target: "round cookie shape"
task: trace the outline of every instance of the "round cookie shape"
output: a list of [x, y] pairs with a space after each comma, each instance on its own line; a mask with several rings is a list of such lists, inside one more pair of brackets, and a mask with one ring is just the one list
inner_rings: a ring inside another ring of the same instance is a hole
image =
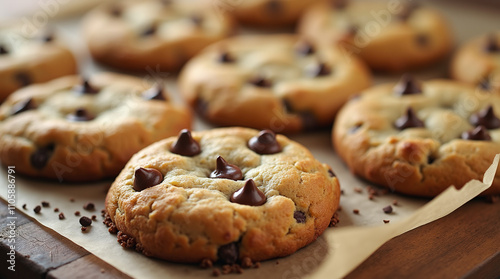
[[399, 72], [419, 68], [430, 65], [445, 57], [451, 50], [453, 46], [453, 40], [451, 31], [444, 17], [435, 10], [413, 3], [407, 3], [400, 1], [346, 1], [332, 0], [321, 3], [310, 8], [304, 15], [298, 27], [298, 33], [312, 41], [320, 42], [329, 45], [338, 45], [344, 52], [361, 57], [371, 68], [378, 71]]
[[242, 24], [262, 28], [280, 28], [290, 26], [295, 24], [305, 10], [313, 4], [321, 1], [319, 0], [311, 0], [307, 1], [299, 0], [247, 0], [243, 1], [241, 0], [232, 5], [225, 5], [221, 2], [220, 6], [221, 10], [229, 12], [235, 16], [236, 20]]
[[[207, 259], [230, 265], [246, 257], [258, 261], [288, 255], [315, 240], [327, 227], [339, 204], [340, 191], [338, 179], [332, 175], [329, 166], [318, 162], [305, 147], [281, 135], [275, 136], [282, 149], [279, 153], [261, 155], [248, 147], [248, 141], [258, 135], [259, 131], [246, 128], [233, 127], [191, 132], [193, 140], [200, 144], [201, 153], [191, 156], [180, 155], [169, 151], [179, 137], [172, 137], [155, 143], [134, 155], [112, 185], [107, 195], [105, 204], [110, 220], [119, 232], [118, 237], [123, 246], [133, 247], [148, 256], [176, 262], [195, 263]], [[158, 185], [156, 181], [148, 184], [149, 188], [139, 191], [134, 189], [137, 172], [143, 169], [153, 169], [161, 174], [162, 180]], [[214, 171], [221, 169], [220, 163], [239, 169], [242, 175], [240, 179], [213, 176]], [[224, 158], [225, 163], [219, 159]]]
[[77, 76], [67, 76], [45, 83], [29, 86], [13, 93], [0, 107], [0, 160], [3, 165], [15, 165], [18, 172], [29, 176], [56, 179], [62, 182], [74, 182], [93, 181], [117, 175], [133, 154], [150, 144], [161, 139], [175, 135], [182, 129], [191, 127], [192, 116], [188, 108], [176, 105], [166, 100], [151, 99], [148, 91], [155, 87], [139, 78], [123, 75], [107, 73], [100, 73], [87, 80]]
[[45, 82], [62, 76], [75, 74], [77, 70], [76, 60], [71, 52], [61, 41], [57, 35], [53, 31], [27, 32], [23, 32], [24, 25], [19, 25], [0, 26], [0, 103], [6, 99], [8, 95], [22, 87], [32, 84]]
[[[334, 125], [332, 138], [335, 149], [354, 174], [374, 183], [384, 186], [394, 191], [410, 195], [430, 197], [438, 195], [452, 184], [459, 188], [472, 179], [482, 180], [482, 176], [491, 163], [495, 155], [500, 152], [500, 95], [486, 92], [478, 92], [472, 87], [458, 82], [447, 80], [413, 81], [409, 83], [407, 77], [397, 84], [389, 83], [376, 86], [364, 91], [359, 97], [348, 102], [340, 111]], [[402, 95], [396, 94], [404, 84], [409, 85], [420, 84], [420, 93]], [[500, 194], [500, 174], [496, 174], [493, 185], [481, 195]]]
[[163, 71], [177, 71], [183, 66], [185, 62], [206, 46], [228, 36], [233, 32], [234, 24], [228, 14], [220, 13], [203, 1], [196, 2], [175, 0], [171, 1], [155, 0], [136, 1], [132, 0], [116, 1], [103, 4], [92, 11], [84, 18], [83, 29], [87, 44], [94, 59], [101, 63], [122, 69], [144, 71], [157, 68]]
[[212, 123], [223, 126], [242, 126], [259, 129], [267, 129], [281, 133], [290, 133], [330, 126], [337, 111], [351, 96], [371, 85], [371, 74], [365, 65], [357, 58], [347, 56], [337, 49], [313, 44], [294, 35], [281, 35], [249, 35], [230, 38], [212, 45], [188, 62], [181, 72], [179, 79], [179, 89], [187, 101], [198, 113], [203, 118]]
[[478, 86], [482, 90], [500, 93], [500, 32], [495, 32], [493, 33], [485, 34], [468, 42], [459, 48], [452, 61], [450, 71], [451, 77], [457, 80]]

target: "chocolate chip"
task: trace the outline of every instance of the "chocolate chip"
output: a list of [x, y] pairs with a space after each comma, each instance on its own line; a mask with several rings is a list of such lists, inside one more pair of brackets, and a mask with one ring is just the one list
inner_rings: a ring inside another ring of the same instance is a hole
[[307, 76], [312, 77], [317, 77], [326, 76], [331, 74], [331, 70], [329, 66], [326, 64], [322, 62], [307, 68], [306, 70], [307, 74]]
[[50, 203], [46, 201], [42, 201], [41, 204], [43, 207], [49, 207], [50, 205]]
[[15, 74], [14, 78], [22, 87], [27, 86], [33, 83], [32, 79], [28, 73], [24, 72], [19, 72]]
[[265, 78], [261, 76], [258, 76], [248, 81], [252, 84], [258, 87], [268, 88], [272, 86], [272, 82]]
[[86, 202], [88, 203], [84, 204], [83, 209], [88, 210], [86, 211], [91, 211], [95, 210], [95, 206], [94, 203], [90, 202]]
[[177, 140], [172, 146], [170, 150], [173, 153], [178, 154], [183, 156], [187, 156], [191, 157], [197, 155], [202, 152], [199, 144], [192, 136], [190, 131], [186, 129], [184, 129], [180, 132], [179, 136]]
[[97, 216], [96, 215], [92, 215], [91, 218], [92, 221], [97, 221]]
[[422, 47], [425, 47], [429, 45], [430, 39], [428, 35], [426, 34], [419, 34], [415, 37], [415, 41], [417, 44], [418, 45]]
[[332, 7], [336, 9], [341, 10], [347, 7], [347, 6], [349, 2], [348, 0], [331, 0], [330, 2]]
[[355, 214], [359, 214], [360, 212], [360, 210], [358, 209], [353, 209], [353, 213]]
[[88, 217], [84, 216], [79, 219], [79, 223], [84, 227], [87, 227], [91, 225], [92, 224], [92, 220]]
[[147, 28], [143, 30], [140, 34], [140, 35], [144, 37], [149, 36], [150, 36], [156, 33], [157, 29], [157, 25], [155, 24], [150, 25], [148, 28]]
[[272, 14], [277, 14], [282, 12], [283, 10], [283, 5], [280, 1], [276, 0], [269, 0], [266, 7], [268, 12]]
[[22, 207], [24, 210], [27, 210], [27, 204], [23, 204]]
[[53, 144], [49, 144], [49, 145], [42, 147], [40, 147], [33, 152], [30, 157], [30, 161], [33, 167], [40, 170], [44, 168], [52, 155], [55, 149], [55, 145]]
[[495, 34], [492, 34], [487, 37], [486, 42], [484, 46], [484, 50], [489, 53], [496, 52], [500, 51], [500, 46], [498, 42]]
[[243, 175], [241, 169], [235, 165], [227, 163], [228, 162], [222, 158], [224, 157], [218, 156], [216, 162], [217, 167], [216, 168], [210, 175], [211, 178], [223, 178], [235, 180], [241, 180], [243, 179]]
[[400, 20], [405, 21], [409, 19], [409, 18], [418, 7], [418, 4], [414, 3], [406, 3], [403, 7], [402, 11], [401, 12], [397, 14], [397, 16]]
[[28, 98], [30, 99], [27, 99], [14, 105], [11, 111], [11, 114], [14, 115], [30, 110], [35, 109], [36, 107], [32, 98]]
[[142, 167], [135, 170], [135, 175], [133, 189], [136, 191], [141, 191], [150, 187], [152, 187], [159, 184], [163, 181], [163, 177], [162, 173], [155, 169], [149, 168], [142, 168]]
[[42, 206], [38, 205], [34, 208], [34, 212], [37, 214], [40, 213], [41, 209], [41, 207]]
[[59, 208], [54, 208], [54, 212], [59, 212]]
[[388, 223], [391, 221], [389, 220], [384, 219], [383, 222], [387, 224]]
[[409, 128], [421, 127], [425, 127], [425, 125], [423, 121], [419, 119], [411, 107], [410, 106], [407, 110], [406, 114], [402, 116], [395, 121], [394, 125], [397, 129], [402, 130]]
[[149, 89], [145, 91], [142, 95], [143, 99], [148, 100], [155, 100], [166, 101], [167, 99], [165, 96], [163, 88], [163, 86], [159, 84], [156, 84], [156, 85]]
[[382, 209], [384, 213], [389, 214], [393, 212], [393, 209], [391, 205], [389, 205], [387, 206]]
[[420, 82], [419, 82], [410, 75], [409, 74], [405, 74], [394, 88], [393, 93], [399, 96], [423, 93], [422, 92], [422, 90]]
[[433, 164], [436, 159], [437, 158], [432, 157], [434, 156], [429, 156], [427, 162], [429, 164]]
[[9, 53], [7, 49], [4, 47], [6, 46], [0, 45], [0, 55], [8, 54]]
[[330, 176], [331, 177], [336, 177], [336, 175], [331, 168], [329, 170], [328, 168], [328, 172]]
[[245, 205], [254, 206], [260, 206], [266, 202], [266, 197], [264, 193], [258, 189], [255, 183], [252, 179], [246, 181], [244, 186], [232, 194], [230, 198], [231, 202]]
[[72, 90], [76, 93], [83, 94], [95, 94], [99, 93], [99, 90], [95, 88], [91, 85], [87, 79], [84, 79], [82, 84], [74, 86]]
[[217, 252], [217, 256], [219, 260], [222, 264], [235, 264], [238, 259], [239, 255], [238, 246], [236, 242], [233, 242], [228, 244], [220, 246]]
[[301, 41], [297, 43], [295, 47], [295, 51], [299, 54], [303, 56], [307, 56], [312, 54], [315, 53], [315, 50], [313, 46], [308, 42], [304, 41]]
[[268, 130], [261, 130], [258, 135], [251, 138], [248, 143], [249, 148], [255, 152], [259, 154], [273, 154], [281, 152], [282, 148], [276, 139], [276, 135], [272, 131]]
[[474, 129], [470, 131], [464, 132], [462, 133], [461, 138], [467, 140], [487, 141], [491, 141], [491, 137], [489, 134], [488, 130], [483, 126], [479, 126]]
[[300, 211], [295, 211], [293, 216], [297, 223], [305, 223], [306, 219], [306, 217], [305, 213], [304, 213]]
[[475, 126], [479, 126], [481, 125], [483, 126], [487, 129], [495, 129], [500, 128], [500, 119], [496, 117], [496, 116], [493, 110], [493, 108], [490, 104], [490, 106], [482, 110], [478, 113], [471, 116], [469, 120], [471, 124]]
[[202, 15], [198, 14], [193, 14], [195, 15], [191, 15], [190, 18], [191, 22], [198, 27], [199, 27], [203, 24], [204, 18], [203, 19]]
[[60, 213], [58, 216], [59, 220], [61, 220], [65, 219], [65, 217], [64, 213]]
[[76, 216], [80, 216], [80, 211], [75, 211], [74, 214]]
[[235, 61], [234, 57], [231, 56], [227, 51], [223, 51], [218, 57], [217, 61], [221, 63], [233, 63]]
[[78, 108], [75, 112], [66, 116], [66, 119], [70, 121], [80, 122], [93, 120], [95, 118], [84, 108]]
[[249, 268], [253, 266], [253, 263], [250, 257], [243, 257], [241, 261], [241, 267], [245, 268]]

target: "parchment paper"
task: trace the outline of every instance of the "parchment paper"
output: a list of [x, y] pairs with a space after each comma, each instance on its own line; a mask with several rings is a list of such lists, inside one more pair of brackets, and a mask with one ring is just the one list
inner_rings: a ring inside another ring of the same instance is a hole
[[[226, 274], [224, 278], [294, 278], [307, 276], [313, 278], [331, 278], [342, 277], [356, 266], [387, 240], [405, 231], [445, 215], [475, 196], [489, 183], [486, 179], [484, 183], [475, 182], [461, 191], [450, 190], [438, 199], [433, 200], [414, 198], [389, 193], [368, 199], [368, 184], [352, 176], [348, 170], [335, 153], [331, 145], [329, 130], [301, 135], [289, 136], [310, 149], [317, 159], [332, 166], [340, 181], [344, 193], [341, 198], [342, 210], [339, 214], [340, 223], [334, 228], [329, 228], [317, 241], [288, 257], [280, 259], [278, 265], [275, 260], [263, 262], [259, 269], [251, 269], [242, 275]], [[32, 217], [42, 224], [74, 242], [132, 277], [149, 278], [192, 278], [207, 277], [210, 272], [190, 265], [174, 264], [148, 258], [133, 251], [125, 250], [117, 244], [115, 235], [109, 234], [106, 228], [101, 222], [100, 210], [104, 208], [103, 202], [106, 192], [112, 181], [89, 184], [64, 184], [28, 179], [19, 175], [15, 175], [17, 213], [22, 212]], [[500, 24], [497, 11], [476, 6], [472, 8], [466, 4], [434, 2], [429, 4], [436, 6], [448, 17], [454, 29], [458, 42], [462, 42], [481, 33], [493, 32]], [[92, 62], [82, 41], [79, 29], [79, 17], [55, 21], [51, 26], [61, 32], [79, 58], [80, 71], [85, 75], [109, 69], [97, 65]], [[160, 78], [166, 80], [171, 97], [180, 102], [175, 83], [176, 78], [153, 67], [146, 70], [145, 81]], [[447, 70], [446, 62], [434, 68], [416, 73], [421, 78], [445, 77]], [[85, 216], [97, 215], [98, 219], [85, 234], [80, 231], [79, 217], [73, 215], [76, 210]], [[3, 167], [0, 173], [0, 197], [5, 200], [7, 195], [7, 171]], [[397, 80], [400, 75], [376, 75], [376, 83]], [[42, 208], [41, 214], [35, 214], [32, 209], [43, 201], [49, 201], [50, 208]], [[399, 201], [392, 214], [386, 214], [381, 210], [395, 200]], [[194, 130], [208, 129], [212, 127], [196, 119]], [[81, 207], [87, 202], [93, 202], [96, 206], [96, 210], [90, 213]], [[57, 215], [62, 212], [66, 215], [66, 220], [59, 220]], [[57, 214], [52, 210], [57, 207], [61, 211]], [[27, 204], [27, 211], [21, 208], [22, 204]], [[390, 220], [390, 224], [384, 224], [382, 220]], [[358, 209], [360, 214], [354, 214], [353, 209]], [[492, 165], [492, 174], [496, 169], [496, 165]], [[76, 199], [71, 203], [70, 198]]]

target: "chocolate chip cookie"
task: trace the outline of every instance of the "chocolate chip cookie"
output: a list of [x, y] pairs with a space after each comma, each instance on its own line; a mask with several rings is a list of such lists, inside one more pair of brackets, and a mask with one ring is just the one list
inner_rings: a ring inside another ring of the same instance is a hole
[[77, 76], [67, 76], [46, 83], [34, 85], [15, 91], [0, 107], [0, 160], [4, 166], [14, 165], [19, 173], [35, 177], [42, 177], [64, 181], [93, 181], [104, 178], [116, 176], [133, 154], [151, 143], [176, 134], [183, 128], [189, 128], [191, 124], [191, 115], [188, 109], [170, 103], [163, 87], [158, 85], [152, 87], [141, 79], [129, 76], [107, 73], [93, 75], [88, 81]]
[[50, 32], [45, 30], [38, 32], [24, 32], [23, 25], [8, 25], [0, 28], [0, 104], [10, 94], [20, 88], [31, 84], [45, 82], [62, 76], [75, 74], [77, 70], [76, 62], [73, 55], [54, 32]]
[[318, 41], [328, 44], [338, 44], [344, 51], [353, 55], [358, 55], [373, 69], [383, 71], [398, 72], [430, 65], [444, 57], [451, 51], [453, 44], [452, 33], [445, 19], [441, 14], [434, 10], [409, 1], [359, 1], [331, 0], [314, 6], [304, 15], [298, 29], [300, 34], [313, 41]]
[[258, 261], [288, 255], [313, 241], [327, 228], [331, 218], [338, 207], [340, 192], [338, 179], [328, 166], [317, 161], [305, 147], [281, 135], [276, 135], [269, 130], [259, 131], [251, 129], [234, 127], [195, 132], [184, 130], [176, 137], [172, 137], [153, 144], [134, 155], [112, 185], [106, 197], [106, 210], [109, 216], [106, 223], [112, 227], [112, 232], [118, 230], [118, 241], [125, 247], [132, 247], [148, 256], [176, 262], [196, 263], [205, 260], [217, 261], [223, 264], [232, 264], [247, 257], [254, 261]]
[[93, 58], [101, 63], [122, 69], [146, 71], [150, 68], [154, 69], [159, 68], [163, 71], [176, 71], [190, 58], [206, 46], [229, 35], [233, 31], [234, 23], [228, 14], [218, 13], [209, 5], [204, 5], [205, 1], [185, 1], [151, 0], [139, 1], [127, 0], [107, 3], [90, 12], [84, 19], [84, 35]]
[[269, 129], [282, 133], [290, 133], [330, 126], [337, 111], [351, 96], [371, 85], [371, 74], [365, 65], [357, 58], [347, 56], [336, 48], [317, 45], [293, 35], [248, 35], [235, 37], [221, 41], [207, 48], [186, 65], [179, 77], [179, 89], [185, 98], [195, 109], [201, 117], [215, 124], [223, 126], [242, 126], [260, 129]]
[[469, 83], [478, 86], [482, 89], [488, 91], [492, 91], [500, 93], [500, 32], [487, 34], [470, 41], [460, 48], [454, 57], [451, 67], [451, 76], [455, 79]]
[[216, 5], [219, 10], [233, 14], [237, 20], [243, 24], [263, 28], [276, 28], [290, 26], [295, 24], [305, 10], [313, 4], [318, 2], [321, 0], [310, 0], [306, 1], [300, 0], [239, 0], [235, 1], [216, 1]]
[[[404, 76], [398, 84], [383, 84], [364, 91], [359, 97], [348, 102], [338, 115], [333, 130], [333, 142], [339, 155], [347, 164], [353, 173], [370, 181], [404, 194], [433, 197], [452, 185], [459, 188], [472, 179], [481, 179], [496, 154], [500, 152], [500, 95], [482, 91], [454, 81], [444, 80], [419, 81], [409, 76]], [[482, 195], [500, 194], [500, 174], [497, 172], [493, 185]]]

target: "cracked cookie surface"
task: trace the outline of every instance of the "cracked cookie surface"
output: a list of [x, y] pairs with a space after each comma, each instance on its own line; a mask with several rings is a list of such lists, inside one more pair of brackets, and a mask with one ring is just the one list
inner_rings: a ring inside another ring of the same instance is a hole
[[117, 175], [133, 154], [153, 142], [177, 134], [182, 128], [189, 128], [191, 124], [191, 114], [187, 108], [171, 104], [162, 87], [152, 87], [139, 78], [109, 73], [101, 73], [93, 76], [87, 81], [78, 76], [67, 76], [46, 83], [29, 86], [13, 93], [0, 107], [0, 159], [3, 165], [15, 165], [19, 172], [30, 176], [57, 179], [61, 181], [93, 181]]
[[[365, 91], [357, 98], [350, 101], [339, 113], [333, 129], [333, 142], [337, 152], [354, 174], [398, 192], [406, 194], [431, 197], [437, 195], [452, 184], [459, 188], [472, 179], [481, 179], [496, 154], [500, 151], [500, 96], [473, 88], [461, 83], [445, 80], [418, 81], [406, 75], [398, 84], [385, 84], [376, 86]], [[497, 173], [493, 185], [482, 195], [500, 194], [500, 174]]]
[[[244, 128], [221, 128], [207, 131], [192, 132], [191, 138], [186, 130], [178, 137], [172, 137], [153, 144], [134, 155], [112, 185], [106, 198], [106, 211], [120, 233], [120, 237], [133, 238], [137, 250], [148, 256], [179, 262], [200, 262], [204, 259], [226, 263], [232, 263], [247, 256], [256, 261], [289, 255], [317, 238], [327, 227], [338, 206], [340, 194], [339, 183], [333, 172], [328, 166], [317, 161], [306, 148], [281, 135]], [[179, 150], [191, 150], [185, 155], [179, 155]], [[222, 177], [220, 173], [231, 174]]]
[[365, 65], [357, 58], [347, 56], [336, 48], [319, 46], [302, 40], [296, 35], [282, 35], [249, 35], [230, 38], [210, 46], [190, 61], [184, 68], [180, 75], [179, 88], [184, 97], [197, 111], [200, 116], [213, 123], [223, 126], [242, 126], [259, 129], [270, 129], [279, 133], [290, 133], [330, 126], [338, 109], [353, 95], [371, 85], [371, 74]]

